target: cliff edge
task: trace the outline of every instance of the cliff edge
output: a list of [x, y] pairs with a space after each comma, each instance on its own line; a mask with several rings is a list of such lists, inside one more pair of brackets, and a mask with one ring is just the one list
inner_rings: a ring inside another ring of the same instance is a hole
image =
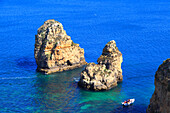
[[151, 100], [150, 98], [150, 103], [147, 109], [147, 113], [170, 113], [170, 59], [168, 59], [164, 61], [163, 64], [160, 65], [155, 75], [155, 83], [154, 81], [155, 86], [155, 90], [153, 94]]
[[86, 64], [86, 62], [84, 56], [84, 49], [80, 48], [79, 45], [79, 44], [74, 43], [71, 39], [71, 37], [67, 35], [65, 30], [64, 30], [62, 25], [60, 22], [53, 20], [55, 19], [51, 19], [46, 21], [45, 21], [43, 25], [38, 29], [37, 34], [36, 36], [35, 34], [35, 42], [34, 55], [36, 60], [37, 66], [37, 71], [43, 72], [46, 74], [54, 73], [55, 72], [59, 72], [76, 68]]
[[108, 42], [105, 46], [103, 50], [102, 55], [97, 59], [98, 64], [93, 63], [89, 63], [86, 67], [81, 73], [80, 77], [80, 81], [78, 82], [79, 86], [88, 90], [98, 91], [111, 89], [112, 88], [116, 86], [117, 86], [117, 82], [119, 82], [123, 80], [121, 65], [121, 64], [123, 60], [121, 52], [118, 49], [114, 40]]

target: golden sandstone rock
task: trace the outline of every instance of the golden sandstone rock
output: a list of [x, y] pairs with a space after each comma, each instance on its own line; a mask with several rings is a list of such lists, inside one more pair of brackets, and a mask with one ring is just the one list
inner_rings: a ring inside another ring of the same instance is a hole
[[53, 19], [43, 22], [45, 23], [38, 29], [37, 34], [36, 36], [35, 34], [35, 44], [34, 55], [36, 60], [37, 66], [37, 70], [43, 72], [44, 72], [47, 74], [53, 73], [76, 68], [85, 65], [86, 63], [84, 56], [84, 49], [80, 48], [79, 45], [80, 44], [77, 44], [72, 41], [70, 36], [68, 36], [63, 28], [62, 24], [57, 21], [56, 21]]
[[97, 59], [98, 64], [93, 63], [89, 63], [86, 67], [82, 72], [80, 76], [79, 86], [86, 89], [95, 91], [106, 90], [110, 89], [116, 86], [117, 86], [117, 82], [119, 82], [123, 80], [121, 65], [121, 64], [123, 60], [121, 52], [120, 52], [116, 46], [116, 44], [114, 40], [113, 40], [109, 42], [104, 46], [103, 52], [101, 56]]

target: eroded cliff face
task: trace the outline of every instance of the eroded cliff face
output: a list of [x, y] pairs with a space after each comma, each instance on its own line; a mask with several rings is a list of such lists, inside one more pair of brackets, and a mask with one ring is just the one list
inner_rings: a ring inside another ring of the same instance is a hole
[[56, 72], [60, 72], [62, 71], [76, 68], [86, 64], [86, 62], [84, 56], [84, 49], [80, 48], [79, 45], [80, 44], [77, 44], [72, 41], [70, 36], [68, 36], [63, 28], [62, 24], [52, 19], [44, 22], [44, 24], [38, 29], [37, 34], [35, 37], [35, 44], [34, 55], [36, 60], [37, 66], [37, 70], [45, 73], [48, 74]]
[[114, 40], [113, 40], [109, 42], [104, 46], [103, 52], [101, 56], [97, 59], [98, 64], [93, 63], [89, 63], [86, 67], [85, 70], [83, 70], [80, 76], [79, 86], [80, 86], [86, 89], [96, 91], [107, 90], [112, 88], [116, 86], [117, 86], [117, 82], [122, 81], [123, 79], [122, 73], [121, 64], [123, 60], [122, 59], [122, 55], [121, 53], [116, 46], [116, 44]]
[[150, 100], [150, 104], [147, 109], [147, 113], [170, 113], [170, 59], [167, 59], [167, 60], [163, 62], [164, 63], [160, 65], [155, 75], [155, 89], [154, 94], [153, 94], [151, 99]]

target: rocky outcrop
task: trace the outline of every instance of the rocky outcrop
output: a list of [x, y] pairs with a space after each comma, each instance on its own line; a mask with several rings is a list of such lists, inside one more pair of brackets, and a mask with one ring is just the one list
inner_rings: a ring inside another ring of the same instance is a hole
[[108, 42], [105, 46], [103, 50], [102, 55], [97, 59], [98, 64], [93, 63], [89, 63], [86, 67], [81, 73], [80, 77], [79, 86], [80, 86], [86, 89], [96, 91], [107, 90], [112, 88], [116, 86], [117, 86], [117, 82], [122, 81], [123, 79], [122, 73], [121, 64], [123, 60], [122, 59], [122, 55], [121, 53], [116, 46], [116, 44], [114, 40]]
[[167, 60], [163, 62], [164, 63], [160, 65], [155, 75], [155, 89], [154, 94], [153, 94], [151, 99], [150, 100], [150, 104], [147, 109], [147, 113], [170, 113], [170, 59], [167, 59]]
[[116, 45], [116, 43], [113, 39], [112, 41], [108, 42], [105, 46], [103, 50], [102, 54], [98, 59], [97, 61], [99, 65], [104, 65], [102, 64], [106, 65], [106, 69], [113, 70], [115, 70], [116, 69], [118, 73], [118, 74], [115, 75], [115, 76], [117, 79], [117, 81], [122, 81], [123, 79], [121, 66], [122, 60], [123, 62], [122, 54], [118, 49]]
[[76, 68], [86, 64], [86, 62], [84, 56], [84, 49], [80, 48], [79, 45], [80, 44], [77, 44], [72, 41], [70, 36], [68, 36], [63, 28], [62, 24], [52, 19], [53, 20], [49, 20], [45, 21], [43, 25], [38, 29], [37, 34], [36, 36], [35, 34], [35, 44], [34, 55], [36, 60], [37, 66], [37, 70], [45, 73], [48, 74], [56, 72], [60, 72], [62, 71]]

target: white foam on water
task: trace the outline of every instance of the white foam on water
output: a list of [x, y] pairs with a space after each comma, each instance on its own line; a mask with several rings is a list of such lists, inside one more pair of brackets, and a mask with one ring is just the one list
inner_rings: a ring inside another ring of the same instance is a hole
[[4, 80], [7, 79], [5, 80], [14, 79], [27, 79], [36, 78], [36, 76], [32, 76], [34, 77], [0, 77], [0, 80]]
[[73, 78], [75, 82], [79, 82], [80, 78], [81, 77], [73, 77]]

